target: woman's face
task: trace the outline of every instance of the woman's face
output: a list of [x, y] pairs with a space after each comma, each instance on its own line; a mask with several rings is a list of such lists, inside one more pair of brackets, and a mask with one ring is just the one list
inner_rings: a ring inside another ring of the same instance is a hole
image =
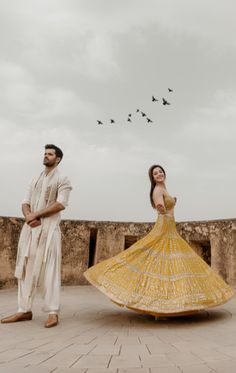
[[165, 180], [165, 175], [161, 168], [157, 167], [153, 169], [153, 180], [157, 183], [163, 183]]

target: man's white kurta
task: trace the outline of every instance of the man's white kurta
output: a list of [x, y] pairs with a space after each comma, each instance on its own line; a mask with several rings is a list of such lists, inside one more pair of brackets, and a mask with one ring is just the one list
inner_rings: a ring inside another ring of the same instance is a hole
[[[40, 287], [45, 303], [45, 310], [51, 312], [58, 312], [60, 300], [60, 281], [61, 259], [61, 234], [59, 225], [61, 220], [60, 212], [46, 218], [41, 218], [41, 225], [35, 228], [31, 228], [26, 222], [22, 229], [19, 241], [15, 275], [18, 279], [18, 298], [19, 310], [25, 312], [31, 309], [33, 300], [37, 287]], [[67, 206], [70, 192], [72, 188], [68, 178], [60, 175], [59, 170], [56, 168], [47, 175], [43, 171], [38, 177], [33, 179], [29, 186], [26, 197], [23, 201], [24, 204], [29, 204], [32, 213], [38, 211], [50, 206], [55, 202], [59, 202], [65, 207]]]

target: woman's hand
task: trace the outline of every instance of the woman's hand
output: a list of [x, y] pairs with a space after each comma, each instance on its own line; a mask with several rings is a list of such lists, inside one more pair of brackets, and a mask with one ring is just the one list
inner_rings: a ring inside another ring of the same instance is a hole
[[157, 204], [156, 209], [157, 207], [157, 211], [161, 214], [165, 214], [166, 213], [166, 209], [165, 209], [164, 205], [161, 204]]

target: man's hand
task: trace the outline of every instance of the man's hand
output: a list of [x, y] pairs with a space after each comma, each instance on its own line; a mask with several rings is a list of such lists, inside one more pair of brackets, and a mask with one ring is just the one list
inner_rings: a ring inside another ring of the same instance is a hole
[[31, 227], [32, 228], [33, 228], [37, 227], [41, 225], [41, 221], [38, 219], [36, 219], [27, 224]]
[[28, 225], [35, 220], [38, 220], [42, 218], [46, 218], [51, 216], [65, 209], [65, 208], [62, 204], [58, 202], [54, 202], [52, 205], [41, 210], [33, 213], [34, 212], [28, 212], [25, 216], [25, 221]]
[[25, 216], [25, 220], [27, 224], [31, 223], [33, 221], [38, 219], [37, 215], [34, 213], [31, 212]]

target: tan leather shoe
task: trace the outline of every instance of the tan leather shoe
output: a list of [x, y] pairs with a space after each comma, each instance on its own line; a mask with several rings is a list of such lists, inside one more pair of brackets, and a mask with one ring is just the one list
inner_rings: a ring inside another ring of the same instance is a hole
[[20, 312], [10, 316], [6, 317], [2, 319], [1, 318], [1, 323], [12, 323], [22, 321], [32, 320], [33, 315], [31, 311], [27, 311], [29, 312]]
[[58, 315], [56, 314], [49, 314], [44, 326], [46, 327], [44, 328], [48, 328], [56, 326], [58, 323]]

